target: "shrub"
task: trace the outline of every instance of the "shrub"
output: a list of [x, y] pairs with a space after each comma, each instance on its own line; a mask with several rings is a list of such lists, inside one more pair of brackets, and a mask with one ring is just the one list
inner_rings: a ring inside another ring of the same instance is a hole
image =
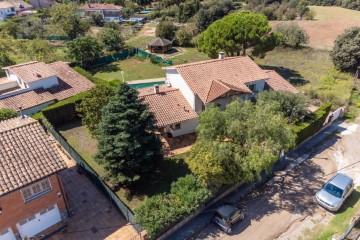
[[339, 35], [335, 41], [334, 47], [330, 54], [333, 62], [336, 67], [341, 70], [352, 70], [356, 68], [360, 63], [360, 27], [353, 27], [346, 30], [343, 34]]
[[293, 131], [296, 133], [297, 137], [297, 144], [299, 144], [308, 138], [312, 136], [322, 128], [329, 113], [331, 109], [332, 105], [330, 102], [326, 102], [328, 103], [325, 103], [317, 110], [312, 114], [311, 119], [310, 121], [302, 123], [301, 124], [292, 126]]
[[279, 23], [275, 28], [275, 30], [280, 36], [281, 41], [280, 41], [282, 45], [294, 48], [298, 48], [298, 47], [307, 43], [308, 41], [308, 37], [306, 33], [303, 29], [301, 29], [297, 23]]
[[180, 29], [176, 34], [177, 41], [179, 45], [179, 46], [186, 47], [190, 46], [191, 45], [192, 35], [190, 31], [186, 29]]
[[[87, 93], [88, 92], [84, 92], [76, 95], [67, 99], [63, 100], [51, 105], [46, 108], [42, 109], [41, 112], [44, 116], [52, 125], [56, 127], [67, 122], [78, 118], [79, 117], [75, 107], [77, 103], [79, 103]], [[40, 117], [40, 114], [35, 115]]]
[[173, 40], [175, 37], [175, 32], [177, 28], [176, 27], [172, 22], [168, 21], [163, 21], [159, 23], [156, 28], [156, 35], [157, 37], [161, 37], [166, 39]]
[[203, 204], [211, 198], [212, 192], [205, 187], [192, 175], [187, 175], [181, 178], [171, 184], [171, 192], [168, 194], [157, 195], [147, 199], [142, 205], [135, 210], [135, 219], [141, 226], [147, 230], [149, 239], [153, 239], [163, 232], [186, 216], [192, 213]]
[[18, 116], [18, 113], [15, 111], [11, 109], [0, 109], [0, 121], [2, 121]]

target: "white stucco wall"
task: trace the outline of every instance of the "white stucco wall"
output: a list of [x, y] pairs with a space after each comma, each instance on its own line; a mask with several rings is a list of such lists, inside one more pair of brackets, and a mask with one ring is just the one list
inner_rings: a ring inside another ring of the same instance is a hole
[[3, 91], [7, 89], [13, 88], [18, 86], [18, 83], [16, 81], [12, 81], [12, 82], [5, 83], [0, 85], [0, 91]]
[[30, 89], [45, 88], [49, 88], [59, 84], [58, 79], [56, 76], [53, 76], [46, 78], [36, 81], [28, 83]]
[[175, 137], [191, 133], [195, 132], [197, 127], [199, 123], [198, 118], [194, 119], [191, 119], [180, 123], [181, 127], [181, 128], [177, 130], [171, 130], [173, 137]]
[[193, 109], [195, 110], [195, 95], [190, 88], [186, 82], [177, 71], [176, 69], [166, 69], [166, 80], [170, 82], [171, 83], [171, 87], [178, 88], [181, 92], [184, 97], [188, 102]]
[[259, 80], [257, 81], [250, 82], [245, 84], [248, 86], [254, 84], [256, 84], [254, 91], [255, 92], [263, 91], [265, 87], [265, 80]]

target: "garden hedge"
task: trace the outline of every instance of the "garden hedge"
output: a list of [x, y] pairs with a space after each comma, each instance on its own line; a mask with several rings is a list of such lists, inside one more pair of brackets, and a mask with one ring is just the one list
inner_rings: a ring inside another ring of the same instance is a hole
[[58, 102], [47, 107], [43, 109], [38, 113], [33, 115], [32, 117], [38, 119], [40, 119], [44, 117], [50, 122], [52, 126], [56, 127], [61, 125], [69, 121], [71, 121], [79, 118], [78, 113], [77, 113], [75, 108], [76, 104], [80, 103], [83, 98], [87, 93], [88, 92], [83, 92], [67, 99]]
[[324, 124], [331, 109], [332, 103], [328, 102], [327, 102], [322, 105], [313, 113], [312, 118], [310, 121], [302, 123], [298, 125], [294, 125], [292, 128], [295, 133], [297, 136], [297, 144], [299, 144], [308, 138], [312, 136], [322, 128]]

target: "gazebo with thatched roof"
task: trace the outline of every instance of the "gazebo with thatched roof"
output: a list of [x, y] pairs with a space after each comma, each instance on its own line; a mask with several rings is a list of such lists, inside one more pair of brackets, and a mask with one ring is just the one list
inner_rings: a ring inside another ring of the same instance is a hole
[[152, 53], [164, 53], [168, 51], [172, 50], [172, 41], [166, 39], [164, 38], [158, 37], [152, 40], [148, 43], [148, 50]]

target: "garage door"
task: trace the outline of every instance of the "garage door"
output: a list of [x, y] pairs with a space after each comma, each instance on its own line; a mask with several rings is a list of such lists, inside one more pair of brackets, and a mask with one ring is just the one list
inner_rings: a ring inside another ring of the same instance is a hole
[[52, 206], [18, 223], [17, 226], [19, 232], [22, 238], [29, 237], [31, 237], [44, 230], [61, 221], [61, 216], [58, 208], [56, 204]]
[[16, 238], [11, 228], [7, 228], [9, 229], [6, 229], [0, 232], [0, 240], [16, 240]]

